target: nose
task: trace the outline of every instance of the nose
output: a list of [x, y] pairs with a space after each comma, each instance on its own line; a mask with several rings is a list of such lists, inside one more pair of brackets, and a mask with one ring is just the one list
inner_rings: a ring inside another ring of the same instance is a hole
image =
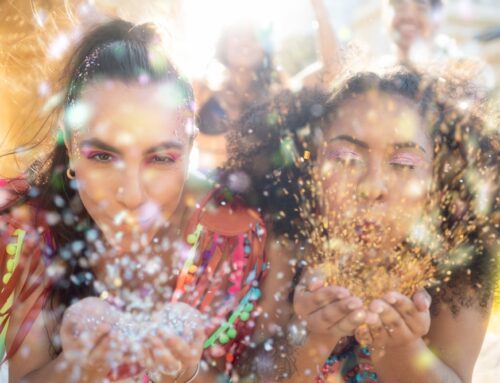
[[367, 168], [366, 174], [363, 174], [358, 183], [357, 189], [357, 193], [360, 198], [365, 200], [370, 203], [379, 202], [384, 202], [386, 199], [388, 193], [387, 182], [384, 176], [382, 166], [379, 164], [375, 164]]
[[123, 176], [124, 178], [117, 190], [117, 199], [120, 204], [125, 208], [129, 210], [135, 210], [139, 208], [144, 202], [145, 197], [142, 182], [141, 175], [141, 171], [140, 167], [130, 167], [130, 166], [125, 169]]

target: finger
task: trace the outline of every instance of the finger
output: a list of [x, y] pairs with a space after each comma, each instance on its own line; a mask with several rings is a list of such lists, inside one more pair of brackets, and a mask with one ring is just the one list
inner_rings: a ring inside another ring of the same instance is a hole
[[330, 328], [334, 335], [341, 336], [350, 336], [354, 335], [355, 329], [363, 323], [366, 317], [366, 311], [363, 309], [357, 309], [344, 316], [343, 318], [333, 325]]
[[[383, 349], [387, 343], [388, 339], [389, 339], [389, 335], [384, 327], [382, 322], [378, 314], [375, 314], [370, 317], [370, 322], [366, 321], [372, 342], [373, 347], [379, 349]], [[367, 320], [370, 314], [370, 312], [367, 316]]]
[[[378, 314], [381, 320], [384, 327], [391, 338], [397, 339], [408, 336], [411, 332], [407, 325], [405, 321], [396, 309], [384, 300], [376, 300], [371, 304], [375, 303], [374, 306], [379, 312]], [[382, 309], [381, 313], [379, 307], [383, 308]]]
[[362, 307], [363, 303], [360, 298], [356, 297], [349, 297], [340, 299], [340, 300], [336, 298], [331, 301], [327, 301], [325, 304], [315, 308], [310, 314], [317, 312], [326, 308], [332, 308], [332, 307], [336, 308], [344, 313], [346, 313], [355, 309]]
[[190, 342], [191, 348], [196, 349], [200, 348], [201, 350], [203, 349], [203, 345], [207, 337], [206, 333], [204, 328], [200, 328], [195, 330], [193, 340], [194, 341]]
[[323, 287], [312, 293], [304, 291], [295, 294], [294, 301], [294, 307], [295, 311], [298, 315], [305, 316], [309, 315], [319, 309], [339, 299], [343, 299], [348, 296], [348, 292], [344, 291], [345, 289], [333, 286]]
[[429, 310], [425, 311], [421, 311], [417, 309], [416, 305], [413, 300], [408, 297], [401, 294], [398, 294], [397, 302], [393, 306], [399, 313], [405, 322], [409, 330], [415, 335], [419, 337], [426, 335], [429, 330], [430, 324], [430, 314]]
[[373, 339], [371, 336], [370, 331], [367, 324], [363, 324], [359, 326], [355, 330], [354, 334], [356, 339], [361, 346], [364, 347], [371, 345], [373, 343]]
[[99, 340], [99, 342], [94, 349], [90, 350], [89, 354], [85, 358], [87, 365], [92, 366], [108, 365], [110, 361], [114, 360], [115, 356], [111, 346], [111, 339], [108, 332], [102, 336]]
[[326, 306], [315, 311], [305, 318], [309, 326], [314, 326], [315, 322], [322, 328], [329, 330], [344, 317], [353, 311], [362, 307], [362, 301], [356, 297], [351, 297], [331, 303]]
[[164, 329], [159, 329], [157, 333], [167, 347], [168, 347], [174, 358], [184, 361], [191, 360], [199, 356], [199, 350], [194, 348], [190, 344], [180, 337], [172, 334]]
[[306, 276], [305, 286], [308, 291], [311, 292], [318, 290], [320, 288], [325, 286], [326, 282], [326, 277], [322, 271], [316, 270], [312, 275]]
[[411, 332], [420, 335], [424, 331], [425, 325], [422, 321], [423, 317], [421, 312], [417, 310], [417, 308], [413, 301], [408, 297], [402, 294], [398, 293], [391, 293], [385, 298], [389, 301], [394, 302], [392, 305], [402, 318]]
[[150, 370], [155, 368], [155, 362], [153, 354], [154, 345], [153, 344], [150, 337], [146, 337], [143, 339], [142, 346], [142, 351], [139, 355], [139, 361], [141, 365]]
[[430, 294], [424, 289], [420, 289], [414, 294], [412, 299], [418, 311], [424, 312], [429, 310], [432, 302], [432, 298]]
[[167, 345], [168, 345], [173, 355], [178, 359], [188, 364], [194, 361], [199, 361], [204, 347], [199, 347], [195, 348], [193, 347], [189, 347], [188, 344], [178, 337], [172, 337], [167, 341]]
[[89, 329], [86, 329], [79, 333], [76, 343], [84, 351], [85, 355], [89, 356], [98, 349], [99, 349], [101, 344], [105, 341], [109, 341], [109, 337], [111, 330], [111, 326], [106, 323], [100, 323], [93, 332]]
[[161, 365], [165, 371], [176, 371], [179, 367], [180, 361], [176, 358], [174, 356], [171, 351], [160, 338], [154, 337], [156, 338], [149, 338], [152, 346], [152, 356], [157, 368]]

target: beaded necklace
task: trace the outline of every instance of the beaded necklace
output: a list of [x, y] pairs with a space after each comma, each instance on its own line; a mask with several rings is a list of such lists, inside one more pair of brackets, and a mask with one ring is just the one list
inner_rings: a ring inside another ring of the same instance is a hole
[[340, 372], [345, 383], [379, 383], [378, 377], [373, 366], [370, 362], [370, 350], [366, 347], [361, 347], [357, 342], [353, 341], [348, 347], [348, 348], [340, 353], [333, 354], [327, 359], [322, 368], [320, 375], [315, 378], [315, 383], [327, 383], [329, 376]]

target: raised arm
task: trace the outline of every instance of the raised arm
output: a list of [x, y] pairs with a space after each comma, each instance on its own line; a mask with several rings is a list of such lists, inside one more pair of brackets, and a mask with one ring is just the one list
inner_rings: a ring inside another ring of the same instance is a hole
[[327, 7], [325, 5], [324, 0], [311, 0], [312, 7], [318, 24], [318, 35], [317, 35], [319, 51], [322, 63], [323, 76], [330, 81], [341, 71], [341, 61], [340, 46], [333, 26], [330, 20]]
[[298, 74], [292, 81], [296, 83], [299, 82], [305, 87], [328, 87], [334, 79], [338, 76], [342, 69], [342, 57], [340, 49], [340, 45], [334, 28], [330, 20], [327, 7], [325, 5], [324, 0], [310, 0], [318, 26], [317, 35], [317, 43], [319, 55], [319, 65], [315, 64], [308, 67]]

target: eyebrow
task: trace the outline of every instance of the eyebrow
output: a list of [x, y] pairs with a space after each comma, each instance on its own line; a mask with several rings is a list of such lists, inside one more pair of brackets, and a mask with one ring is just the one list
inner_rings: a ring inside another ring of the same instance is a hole
[[90, 139], [84, 140], [80, 143], [80, 147], [88, 146], [92, 146], [98, 148], [102, 150], [113, 152], [118, 154], [122, 154], [122, 152], [118, 149], [101, 141], [101, 140], [97, 139], [93, 138], [95, 139]]
[[345, 141], [349, 142], [357, 146], [367, 149], [369, 148], [368, 144], [353, 137], [349, 135], [339, 135], [329, 140], [329, 142], [338, 141], [338, 140]]
[[[349, 142], [355, 145], [365, 149], [369, 149], [369, 145], [363, 141], [357, 139], [349, 135], [339, 135], [329, 140], [329, 142], [340, 140]], [[397, 143], [393, 144], [393, 149], [400, 149], [409, 148], [418, 149], [424, 153], [427, 151], [420, 145], [411, 141], [406, 142]]]
[[144, 154], [149, 154], [162, 150], [175, 149], [179, 149], [179, 150], [184, 148], [183, 144], [177, 141], [166, 141], [147, 150], [146, 150]]
[[[100, 140], [95, 138], [93, 139], [83, 140], [80, 145], [80, 147], [87, 146], [92, 146], [97, 148], [103, 150], [116, 153], [121, 155], [122, 151], [108, 144], [107, 144]], [[166, 141], [146, 150], [144, 153], [146, 155], [162, 150], [170, 149], [174, 148], [175, 149], [181, 149], [185, 146], [183, 144], [177, 141]]]
[[414, 142], [408, 141], [410, 142], [395, 143], [393, 146], [394, 149], [414, 148], [418, 149], [424, 153], [426, 153], [426, 150], [420, 145]]

